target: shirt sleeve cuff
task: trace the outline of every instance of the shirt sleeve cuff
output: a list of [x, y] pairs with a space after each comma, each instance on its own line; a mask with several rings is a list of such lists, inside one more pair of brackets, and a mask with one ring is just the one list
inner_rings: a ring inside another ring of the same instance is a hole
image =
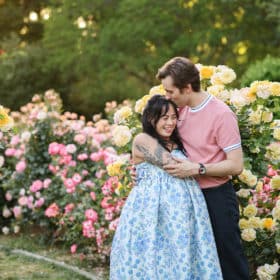
[[226, 153], [233, 150], [241, 147], [241, 143], [239, 143], [223, 148], [223, 151]]

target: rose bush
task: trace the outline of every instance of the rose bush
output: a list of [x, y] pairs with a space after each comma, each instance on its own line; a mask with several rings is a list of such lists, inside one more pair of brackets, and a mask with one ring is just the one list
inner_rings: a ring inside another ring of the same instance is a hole
[[[61, 100], [53, 90], [47, 91], [43, 97], [36, 95], [30, 103], [10, 115], [15, 119], [16, 132], [12, 135], [0, 135], [3, 148], [0, 152], [0, 182], [3, 189], [2, 199], [1, 220], [2, 232], [6, 234], [12, 231], [16, 233], [24, 226], [35, 223], [45, 228], [51, 240], [62, 242], [68, 246], [72, 253], [86, 253], [89, 258], [95, 251], [101, 256], [108, 256], [113, 235], [118, 223], [118, 218], [123, 204], [132, 187], [129, 168], [131, 167], [131, 145], [133, 137], [141, 131], [141, 114], [149, 98], [155, 94], [164, 94], [163, 86], [159, 85], [152, 88], [149, 93], [135, 102], [125, 101], [119, 105], [113, 101], [106, 104], [107, 119], [101, 119], [101, 115], [95, 115], [92, 122], [86, 122], [83, 116], [78, 117], [75, 113], [61, 113]], [[230, 88], [230, 84], [236, 77], [235, 72], [226, 66], [212, 66], [198, 65], [203, 88], [228, 104], [237, 115], [241, 134], [244, 153], [244, 170], [241, 175], [233, 178], [234, 183], [240, 203], [240, 227], [246, 253], [249, 259], [252, 279], [279, 279], [280, 229], [279, 225], [280, 207], [279, 197], [280, 181], [280, 83], [267, 81], [255, 81], [249, 87], [238, 89]]]
[[[200, 72], [202, 87], [210, 93], [228, 104], [237, 115], [240, 129], [244, 154], [244, 164], [245, 168], [242, 174], [233, 180], [240, 203], [240, 222], [241, 236], [244, 244], [245, 252], [248, 257], [252, 279], [258, 278], [263, 279], [279, 279], [280, 229], [279, 209], [280, 205], [280, 134], [280, 82], [255, 81], [249, 87], [238, 89], [230, 88], [229, 84], [236, 78], [235, 72], [226, 66], [206, 66], [200, 64], [196, 66]], [[164, 88], [160, 85], [152, 88], [149, 94], [136, 101], [135, 106], [123, 107], [116, 111], [116, 105], [113, 109], [115, 124], [120, 126], [115, 131], [113, 138], [120, 151], [129, 150], [133, 136], [141, 130], [140, 119], [141, 114], [149, 98], [154, 94], [164, 94]]]

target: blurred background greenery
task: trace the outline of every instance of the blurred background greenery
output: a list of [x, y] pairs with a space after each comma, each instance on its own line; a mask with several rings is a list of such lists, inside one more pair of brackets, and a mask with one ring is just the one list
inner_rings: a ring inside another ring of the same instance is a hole
[[238, 77], [235, 86], [247, 86], [251, 81], [266, 79], [280, 82], [280, 0], [163, 0], [49, 0], [0, 0], [0, 103], [14, 110], [27, 103], [35, 93], [41, 93], [51, 87], [60, 93], [64, 103], [64, 109], [77, 112], [90, 118], [92, 114], [101, 112], [106, 101], [121, 101], [126, 98], [135, 99], [147, 93], [150, 87], [158, 83], [155, 79], [156, 71], [165, 61], [174, 56], [185, 56], [191, 58], [194, 62], [209, 65], [225, 64], [234, 69]]

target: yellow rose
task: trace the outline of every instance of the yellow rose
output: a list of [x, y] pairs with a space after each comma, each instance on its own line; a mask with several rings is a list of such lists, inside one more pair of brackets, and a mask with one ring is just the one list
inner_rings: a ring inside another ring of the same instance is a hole
[[253, 103], [256, 99], [256, 93], [252, 88], [248, 88], [250, 89], [246, 92], [246, 98], [251, 102], [249, 103]]
[[279, 220], [280, 222], [280, 207], [274, 207], [272, 211], [272, 215], [275, 220]]
[[253, 175], [251, 171], [246, 169], [243, 170], [243, 171], [238, 177], [241, 181], [245, 183], [249, 186], [252, 187], [256, 185], [257, 183], [257, 177]]
[[280, 160], [280, 142], [274, 142], [270, 144], [266, 147], [267, 152], [265, 153], [266, 158], [273, 160], [277, 160], [276, 161]]
[[244, 216], [248, 217], [252, 217], [256, 216], [257, 212], [257, 207], [255, 205], [251, 204], [249, 204], [249, 205], [245, 207], [243, 212]]
[[262, 119], [262, 111], [258, 110], [254, 111], [251, 111], [249, 114], [249, 122], [252, 124], [260, 124], [260, 123]]
[[278, 127], [274, 129], [273, 133], [273, 137], [278, 140], [280, 140], [280, 128]]
[[153, 95], [144, 95], [142, 98], [136, 101], [135, 107], [134, 109], [136, 113], [138, 113], [142, 114], [145, 107], [148, 101], [152, 96]]
[[200, 72], [200, 78], [203, 79], [210, 79], [211, 77], [214, 73], [215, 67], [211, 66], [201, 66], [199, 70]]
[[216, 73], [214, 73], [211, 78], [210, 80], [212, 85], [223, 85], [223, 83], [220, 78], [220, 76]]
[[271, 185], [272, 189], [276, 190], [280, 190], [280, 176], [278, 175], [279, 176], [274, 176], [271, 180]]
[[117, 111], [115, 112], [114, 117], [114, 123], [119, 124], [125, 122], [133, 113], [132, 114], [132, 109], [130, 107], [126, 106], [123, 107]]
[[124, 188], [123, 185], [119, 182], [118, 181], [118, 185], [116, 189], [115, 188], [115, 193], [118, 195], [120, 195], [121, 190]]
[[263, 228], [264, 228], [268, 230], [272, 230], [273, 229], [275, 225], [275, 221], [271, 218], [264, 218], [263, 220], [262, 218], [262, 222]]
[[250, 226], [249, 221], [243, 218], [239, 220], [239, 228], [241, 229], [245, 229], [250, 228]]
[[110, 164], [106, 167], [108, 175], [112, 177], [113, 176], [118, 176], [121, 172], [121, 166], [124, 164], [121, 162], [117, 162], [117, 161], [115, 162]]
[[155, 94], [165, 95], [165, 90], [162, 84], [161, 85], [155, 86], [150, 89], [149, 94], [150, 95], [157, 95]]
[[0, 106], [0, 130], [1, 130], [5, 131], [10, 129], [11, 128], [13, 124], [13, 120], [12, 118], [8, 116], [7, 112], [8, 111], [3, 108], [5, 107]]
[[278, 82], [271, 82], [270, 86], [271, 94], [274, 96], [280, 96], [280, 83]]
[[245, 241], [250, 242], [255, 240], [256, 238], [256, 231], [253, 229], [250, 228], [242, 230], [241, 235], [242, 239]]
[[272, 121], [273, 119], [273, 113], [268, 111], [266, 111], [262, 112], [261, 121], [262, 119], [262, 121], [267, 123]]
[[255, 188], [257, 192], [261, 192], [263, 189], [263, 182], [262, 181], [258, 181], [256, 185], [256, 188]]
[[280, 243], [276, 243], [276, 250], [279, 255], [280, 253]]
[[249, 221], [250, 228], [256, 228], [254, 229], [262, 228], [262, 220], [258, 217], [251, 217], [250, 216]]

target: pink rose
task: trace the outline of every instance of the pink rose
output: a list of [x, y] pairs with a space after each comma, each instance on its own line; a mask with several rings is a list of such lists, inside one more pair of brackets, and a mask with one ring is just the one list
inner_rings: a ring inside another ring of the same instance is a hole
[[12, 199], [13, 198], [11, 193], [10, 192], [6, 192], [5, 197], [7, 201], [11, 201]]
[[27, 205], [28, 201], [27, 197], [25, 196], [21, 196], [18, 200], [19, 205], [23, 206]]
[[22, 160], [16, 164], [16, 170], [18, 173], [22, 173], [26, 168], [26, 164], [25, 160]]
[[16, 206], [13, 208], [13, 212], [16, 219], [19, 219], [20, 218], [22, 213], [22, 209], [21, 206]]
[[96, 196], [95, 192], [90, 192], [91, 199], [94, 201], [96, 200]]
[[98, 215], [96, 211], [92, 209], [87, 209], [85, 212], [85, 216], [86, 218], [94, 223], [98, 220]]
[[65, 213], [66, 214], [70, 213], [75, 207], [74, 203], [70, 203], [66, 205], [64, 209]]
[[99, 161], [103, 159], [103, 151], [98, 151], [100, 152], [91, 153], [90, 158], [91, 160], [95, 162], [95, 161]]
[[113, 198], [111, 197], [104, 197], [101, 202], [101, 207], [105, 209], [113, 206], [111, 205], [113, 204], [111, 204], [107, 202]]
[[80, 174], [76, 173], [75, 173], [72, 178], [72, 179], [75, 184], [79, 184], [82, 180], [82, 178]]
[[83, 154], [79, 154], [77, 157], [78, 160], [83, 161], [88, 159], [88, 155], [86, 153], [81, 153]]
[[49, 144], [48, 153], [51, 155], [57, 155], [59, 152], [60, 148], [60, 144], [59, 144], [55, 142]]
[[52, 180], [48, 178], [44, 180], [43, 183], [43, 188], [46, 189], [48, 188], [52, 181], [50, 181]]
[[48, 217], [56, 217], [59, 213], [59, 208], [56, 203], [52, 203], [45, 211], [45, 215]]
[[78, 134], [74, 136], [74, 141], [81, 145], [85, 144], [86, 140], [86, 136], [82, 134]]
[[70, 250], [72, 254], [76, 253], [77, 248], [77, 244], [73, 244], [70, 248]]
[[110, 222], [109, 226], [109, 230], [115, 231], [117, 227], [119, 222], [119, 218], [116, 218], [116, 219]]
[[35, 203], [35, 207], [38, 208], [39, 208], [43, 205], [45, 201], [44, 198], [39, 198]]
[[43, 182], [40, 180], [35, 180], [30, 187], [30, 191], [34, 193], [42, 189], [43, 187]]
[[16, 146], [20, 141], [20, 139], [18, 135], [16, 135], [12, 137], [10, 143], [12, 146]]
[[16, 151], [17, 150], [13, 148], [9, 148], [5, 150], [5, 155], [8, 157], [13, 157], [15, 155]]
[[87, 180], [84, 182], [85, 186], [90, 187], [94, 187], [95, 185], [95, 183], [89, 180]]

